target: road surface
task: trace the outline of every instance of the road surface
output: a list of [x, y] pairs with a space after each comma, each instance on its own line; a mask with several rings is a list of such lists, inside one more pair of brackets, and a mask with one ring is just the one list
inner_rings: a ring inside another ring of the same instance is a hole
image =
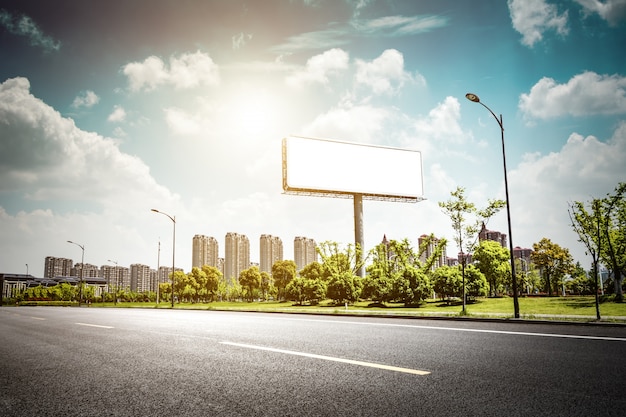
[[0, 312], [0, 416], [466, 416], [621, 416], [626, 408], [623, 383], [626, 372], [626, 327], [353, 317], [153, 309], [30, 307], [1, 307]]

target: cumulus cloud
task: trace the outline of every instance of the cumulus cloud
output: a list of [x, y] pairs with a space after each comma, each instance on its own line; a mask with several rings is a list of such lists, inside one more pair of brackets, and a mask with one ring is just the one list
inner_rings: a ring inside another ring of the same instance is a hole
[[597, 13], [600, 17], [608, 22], [612, 26], [616, 26], [620, 22], [626, 20], [626, 0], [606, 0], [602, 1], [598, 0], [574, 0], [582, 6], [587, 14]]
[[162, 85], [171, 85], [178, 89], [186, 89], [203, 86], [219, 85], [220, 78], [218, 65], [214, 63], [210, 56], [198, 51], [194, 53], [185, 53], [178, 57], [174, 56], [169, 59], [169, 69], [160, 57], [150, 56], [142, 62], [133, 62], [125, 65], [122, 70], [123, 74], [127, 76], [130, 90], [135, 92], [143, 90], [150, 91]]
[[252, 34], [244, 34], [242, 31], [238, 34], [233, 36], [232, 39], [232, 44], [233, 50], [238, 50], [244, 47], [247, 43], [247, 42], [251, 40], [253, 36]]
[[508, 5], [513, 26], [515, 30], [522, 34], [522, 44], [532, 48], [538, 42], [542, 40], [545, 32], [550, 30], [554, 30], [560, 35], [565, 36], [568, 32], [568, 16], [567, 12], [559, 14], [556, 6], [550, 4], [545, 0], [508, 0]]
[[[571, 229], [567, 211], [568, 203], [575, 201], [588, 201], [593, 198], [601, 198], [613, 190], [618, 183], [626, 178], [626, 135], [626, 123], [622, 122], [615, 131], [612, 137], [604, 141], [592, 136], [585, 137], [576, 133], [572, 133], [565, 144], [559, 151], [543, 155], [539, 154], [527, 154], [520, 165], [510, 173], [512, 217], [516, 234], [515, 239], [521, 242], [537, 242], [543, 237], [547, 237], [560, 244], [573, 250], [576, 259], [583, 259], [584, 252]], [[529, 235], [544, 230], [545, 236]]]
[[113, 140], [77, 128], [71, 119], [62, 117], [58, 112], [31, 94], [29, 81], [24, 78], [16, 78], [0, 83], [0, 137], [5, 138], [0, 144], [0, 192], [7, 191], [17, 192], [33, 200], [83, 200], [97, 203], [104, 207], [120, 207], [118, 201], [125, 201], [124, 208], [131, 210], [135, 204], [172, 198], [168, 190], [158, 184], [150, 174], [149, 169], [139, 158], [122, 153]]
[[600, 75], [593, 72], [585, 72], [572, 78], [565, 84], [559, 84], [552, 78], [544, 77], [533, 86], [528, 94], [521, 94], [519, 102], [519, 108], [527, 118], [534, 118], [547, 119], [565, 115], [580, 116], [585, 116], [597, 114], [626, 114], [626, 78], [616, 75]]
[[27, 38], [32, 46], [42, 47], [46, 52], [57, 51], [61, 48], [61, 42], [45, 34], [37, 24], [29, 17], [25, 15], [19, 16], [14, 15], [4, 9], [0, 9], [0, 26], [3, 26], [8, 32], [19, 36], [23, 36]]
[[370, 62], [359, 60], [356, 61], [357, 69], [355, 80], [357, 84], [364, 85], [370, 88], [376, 94], [396, 94], [403, 87], [406, 82], [411, 82], [425, 85], [425, 79], [420, 75], [413, 76], [404, 70], [404, 59], [402, 54], [398, 51], [394, 49], [387, 49], [379, 57]]
[[109, 115], [107, 119], [109, 122], [118, 123], [123, 122], [126, 118], [126, 112], [123, 107], [119, 106], [120, 105], [115, 105], [113, 110], [111, 114]]
[[348, 53], [339, 48], [335, 48], [312, 57], [308, 59], [304, 68], [287, 77], [286, 82], [288, 85], [298, 87], [309, 84], [317, 84], [328, 85], [330, 81], [331, 76], [347, 69], [349, 61], [349, 57]]
[[100, 101], [100, 97], [90, 90], [86, 90], [81, 92], [74, 100], [71, 107], [78, 109], [79, 108], [91, 108]]

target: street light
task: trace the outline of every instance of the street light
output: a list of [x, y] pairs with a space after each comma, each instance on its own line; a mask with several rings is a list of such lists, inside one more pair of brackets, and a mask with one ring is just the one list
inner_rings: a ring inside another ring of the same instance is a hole
[[115, 264], [116, 278], [116, 288], [115, 292], [114, 305], [117, 305], [117, 297], [119, 289], [119, 276], [118, 263], [119, 262], [108, 259], [107, 261], [112, 263]]
[[175, 216], [173, 217], [166, 213], [160, 211], [156, 209], [151, 209], [151, 211], [157, 213], [162, 214], [168, 217], [173, 223], [173, 235], [172, 258], [172, 276], [171, 281], [172, 279], [171, 288], [171, 305], [174, 309], [174, 284], [175, 262], [175, 253], [176, 227], [176, 223]]
[[83, 283], [84, 263], [84, 252], [85, 248], [84, 245], [81, 245], [75, 242], [68, 240], [67, 242], [75, 245], [81, 248], [82, 253], [81, 260], [81, 270], [80, 277], [79, 298], [79, 307], [81, 306], [82, 298], [82, 293], [83, 293], [82, 289]]
[[490, 108], [480, 101], [479, 97], [472, 93], [466, 93], [466, 98], [471, 101], [480, 104], [490, 112], [497, 122], [501, 130], [501, 138], [504, 173], [504, 178], [507, 216], [509, 240], [510, 258], [512, 279], [514, 310], [514, 318], [520, 318], [518, 295], [517, 282], [515, 271], [511, 223], [510, 206], [507, 173], [504, 134], [503, 119], [501, 113], [499, 119], [496, 115]]

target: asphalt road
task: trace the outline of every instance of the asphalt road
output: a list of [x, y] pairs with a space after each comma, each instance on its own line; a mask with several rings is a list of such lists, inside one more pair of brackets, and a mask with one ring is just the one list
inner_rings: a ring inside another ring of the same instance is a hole
[[0, 416], [462, 416], [621, 416], [625, 415], [624, 379], [626, 372], [626, 327], [347, 317], [174, 310], [37, 307], [4, 307], [0, 309]]

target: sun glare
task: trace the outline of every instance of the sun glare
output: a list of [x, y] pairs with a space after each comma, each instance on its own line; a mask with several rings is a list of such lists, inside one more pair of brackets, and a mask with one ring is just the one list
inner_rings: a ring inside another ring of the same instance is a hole
[[229, 102], [228, 111], [229, 117], [233, 127], [248, 134], [261, 134], [266, 133], [275, 128], [278, 120], [277, 113], [278, 109], [277, 100], [268, 92], [262, 89], [242, 89], [235, 94]]

